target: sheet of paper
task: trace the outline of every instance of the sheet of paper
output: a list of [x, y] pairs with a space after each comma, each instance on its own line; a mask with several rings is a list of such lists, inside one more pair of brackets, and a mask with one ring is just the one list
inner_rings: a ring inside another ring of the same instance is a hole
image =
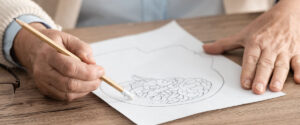
[[173, 22], [155, 30], [144, 33], [108, 40], [101, 42], [95, 43], [91, 45], [93, 49], [97, 64], [103, 66], [106, 70], [106, 75], [121, 85], [130, 92], [136, 95], [136, 99], [130, 101], [125, 99], [121, 94], [106, 83], [102, 83], [100, 87], [92, 93], [95, 94], [121, 113], [137, 124], [157, 124], [166, 122], [191, 115], [203, 112], [240, 105], [260, 101], [285, 95], [281, 92], [273, 93], [269, 91], [262, 95], [256, 95], [251, 92], [241, 88], [239, 80], [241, 71], [241, 67], [223, 56], [217, 55], [209, 55], [204, 52], [202, 48], [203, 43], [191, 35], [173, 21]]

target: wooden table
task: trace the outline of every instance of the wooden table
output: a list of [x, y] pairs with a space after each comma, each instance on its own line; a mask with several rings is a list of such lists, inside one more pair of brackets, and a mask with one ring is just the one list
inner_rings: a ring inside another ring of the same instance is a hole
[[[22, 82], [21, 86], [17, 91], [14, 98], [10, 102], [2, 98], [6, 95], [1, 95], [0, 101], [8, 104], [0, 110], [0, 124], [123, 124], [134, 124], [117, 111], [100, 99], [91, 93], [85, 97], [69, 103], [52, 100], [40, 94], [33, 81], [27, 74], [23, 72], [17, 73], [21, 76]], [[280, 124], [300, 124], [300, 86], [295, 84], [291, 74], [290, 74], [283, 90], [287, 95], [283, 97], [260, 102], [213, 111], [201, 113], [167, 123], [165, 124], [201, 124], [205, 125], [212, 124], [247, 124], [251, 125], [256, 124], [265, 124], [269, 125]], [[259, 15], [257, 12], [253, 14], [233, 15], [225, 16], [205, 17], [201, 18], [183, 19], [178, 20], [179, 24], [183, 27], [190, 33], [202, 41], [212, 41], [238, 32], [245, 26]], [[97, 27], [66, 30], [66, 32], [70, 33], [88, 42], [92, 42], [147, 31], [157, 28], [167, 23], [169, 21], [162, 21], [158, 22], [125, 24]], [[241, 64], [242, 49], [225, 54], [226, 56], [239, 64]]]

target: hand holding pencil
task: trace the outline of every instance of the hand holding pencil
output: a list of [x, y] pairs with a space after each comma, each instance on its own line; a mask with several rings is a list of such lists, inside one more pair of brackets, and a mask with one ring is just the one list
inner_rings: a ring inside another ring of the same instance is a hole
[[[90, 92], [98, 88], [99, 84], [103, 80], [124, 94], [130, 97], [130, 93], [128, 92], [108, 78], [104, 76], [104, 69], [96, 64], [92, 56], [92, 51], [88, 44], [69, 34], [55, 30], [47, 29], [42, 25], [38, 23], [31, 24], [29, 25], [19, 20], [17, 21], [23, 28], [18, 34], [14, 42], [14, 52], [19, 61], [32, 75], [37, 86], [43, 94], [59, 100], [65, 100], [70, 101], [84, 96]], [[31, 48], [29, 49], [22, 49], [24, 48]]]

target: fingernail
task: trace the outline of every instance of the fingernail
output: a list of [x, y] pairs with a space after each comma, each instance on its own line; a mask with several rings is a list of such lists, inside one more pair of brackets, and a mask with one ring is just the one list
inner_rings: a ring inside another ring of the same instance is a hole
[[250, 89], [251, 81], [249, 80], [244, 80], [244, 83], [243, 84], [245, 88]]
[[105, 73], [104, 72], [103, 70], [98, 70], [98, 75], [101, 76]]
[[256, 88], [255, 86], [256, 90], [258, 90], [259, 92], [263, 92], [264, 90], [264, 85], [261, 83], [256, 84]]
[[104, 73], [104, 69], [100, 66], [97, 66], [98, 70], [98, 72], [99, 76], [103, 76], [105, 72]]
[[281, 83], [277, 81], [273, 83], [273, 87], [279, 89], [281, 88]]

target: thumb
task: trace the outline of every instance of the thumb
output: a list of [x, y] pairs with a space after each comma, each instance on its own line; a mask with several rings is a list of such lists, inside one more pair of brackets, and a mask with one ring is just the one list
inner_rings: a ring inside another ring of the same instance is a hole
[[238, 42], [240, 41], [237, 37], [231, 36], [232, 37], [227, 37], [216, 41], [212, 43], [207, 43], [203, 45], [203, 48], [206, 53], [213, 54], [220, 54], [225, 52], [226, 51], [232, 50], [235, 49], [242, 47], [242, 45]]
[[63, 43], [66, 48], [71, 52], [77, 56], [84, 62], [88, 64], [96, 64], [95, 59], [94, 60], [93, 55], [91, 47], [86, 43], [77, 38], [77, 37], [67, 34], [64, 38], [63, 36]]

